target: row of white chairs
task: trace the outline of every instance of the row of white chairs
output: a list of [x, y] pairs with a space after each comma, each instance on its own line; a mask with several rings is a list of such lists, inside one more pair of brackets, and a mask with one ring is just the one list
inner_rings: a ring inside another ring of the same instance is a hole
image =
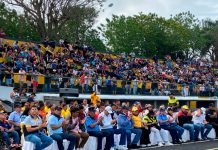
[[[90, 136], [86, 144], [83, 149], [84, 150], [96, 150], [97, 148], [97, 138], [95, 137]], [[23, 144], [22, 150], [34, 150], [34, 143], [26, 141], [24, 141]], [[182, 140], [185, 142], [189, 140], [190, 140], [189, 130], [185, 130], [182, 136]], [[43, 150], [58, 150], [58, 146], [56, 141], [53, 140], [53, 141], [52, 145]], [[151, 143], [151, 145], [155, 145], [158, 144], [155, 137], [153, 132], [149, 135]], [[210, 138], [214, 139], [216, 135], [214, 129], [212, 129], [208, 136]], [[67, 149], [69, 145], [69, 141], [65, 140], [63, 141], [64, 147], [64, 149], [67, 150]], [[119, 143], [120, 136], [118, 135], [114, 135], [115, 137], [114, 136], [115, 141], [115, 145]], [[166, 133], [167, 131], [168, 137], [170, 142], [172, 142], [172, 138], [169, 132], [170, 131], [165, 130]], [[103, 149], [104, 147], [105, 139], [104, 137], [103, 142]], [[133, 133], [132, 135], [132, 139], [133, 139], [135, 135]], [[199, 133], [199, 138], [201, 138], [201, 136]]]

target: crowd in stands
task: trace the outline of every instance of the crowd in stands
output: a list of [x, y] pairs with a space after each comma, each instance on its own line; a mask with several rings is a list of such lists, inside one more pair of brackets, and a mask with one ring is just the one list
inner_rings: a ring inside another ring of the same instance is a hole
[[110, 94], [142, 94], [163, 95], [169, 95], [172, 90], [179, 90], [179, 93], [185, 96], [196, 94], [203, 96], [214, 96], [218, 85], [217, 71], [216, 68], [217, 64], [204, 59], [190, 60], [192, 61], [179, 59], [172, 60], [170, 56], [166, 56], [163, 60], [158, 59], [158, 56], [154, 56], [153, 59], [138, 58], [132, 53], [128, 55], [124, 53], [119, 55], [104, 53], [97, 53], [90, 48], [82, 45], [81, 47], [79, 43], [71, 44], [63, 41], [58, 49], [55, 45], [46, 40], [42, 45], [27, 42], [21, 43], [17, 41], [10, 45], [5, 38], [0, 44], [0, 85], [14, 86], [13, 74], [19, 73], [19, 93], [22, 94], [23, 90], [28, 92], [31, 88], [35, 94], [40, 89], [42, 89], [39, 84], [39, 75], [43, 75], [45, 79], [43, 87], [44, 91], [49, 92], [54, 88], [73, 87], [81, 87], [81, 93], [90, 93], [95, 90], [98, 93], [104, 93], [106, 90]]
[[[97, 138], [97, 150], [101, 150], [103, 146], [105, 150], [112, 150], [117, 149], [124, 150], [137, 148], [151, 146], [149, 135], [152, 131], [159, 146], [178, 144], [183, 144], [182, 135], [185, 129], [189, 131], [190, 141], [192, 142], [211, 139], [207, 136], [213, 127], [216, 132], [216, 137], [218, 137], [218, 110], [215, 108], [213, 103], [209, 103], [209, 109], [201, 108], [192, 111], [186, 104], [180, 107], [177, 99], [172, 95], [171, 95], [168, 102], [168, 106], [161, 105], [159, 108], [155, 108], [150, 104], [143, 105], [139, 102], [129, 103], [131, 102], [122, 102], [118, 100], [109, 102], [110, 101], [96, 101], [95, 104], [84, 99], [80, 104], [75, 100], [67, 104], [63, 101], [56, 105], [48, 102], [38, 101], [34, 101], [34, 96], [28, 99], [24, 104], [16, 103], [12, 113], [8, 114], [6, 110], [2, 104], [0, 104], [0, 136], [7, 146], [14, 148], [22, 147], [21, 142], [22, 133], [24, 136], [24, 140], [34, 143], [36, 150], [41, 150], [47, 147], [56, 140], [59, 150], [64, 150], [63, 139], [66, 139], [70, 142], [68, 150], [74, 149], [79, 150], [83, 148], [90, 136]], [[114, 136], [116, 134], [120, 135], [119, 143], [115, 143]], [[170, 142], [166, 130], [168, 131], [172, 137], [172, 142]], [[106, 136], [106, 142], [104, 146], [102, 140]], [[131, 134], [135, 135], [133, 139], [131, 139]], [[201, 135], [201, 139], [199, 139], [199, 134]], [[11, 142], [10, 138], [14, 139]]]

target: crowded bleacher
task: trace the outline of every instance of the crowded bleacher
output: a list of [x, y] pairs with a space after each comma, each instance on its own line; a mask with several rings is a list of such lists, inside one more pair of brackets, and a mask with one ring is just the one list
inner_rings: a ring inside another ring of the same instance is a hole
[[203, 96], [213, 96], [217, 95], [218, 80], [217, 79], [217, 64], [206, 59], [188, 60], [182, 60], [178, 58], [176, 60], [172, 60], [170, 56], [167, 56], [163, 59], [159, 59], [156, 55], [151, 59], [137, 58], [134, 53], [127, 54], [123, 53], [119, 55], [115, 54], [103, 53], [96, 52], [91, 48], [78, 43], [72, 44], [63, 41], [56, 45], [52, 42], [44, 41], [43, 44], [38, 44], [27, 42], [17, 42], [19, 41], [7, 42], [10, 40], [4, 39], [0, 44], [0, 85], [13, 86], [19, 88], [18, 94], [20, 94], [31, 91], [35, 92], [57, 92], [59, 88], [68, 87], [72, 88], [74, 87], [79, 88], [81, 93], [91, 93], [93, 90], [100, 94], [112, 94], [157, 95], [170, 95], [170, 93], [186, 96], [192, 95]]
[[[170, 146], [175, 144], [179, 144], [204, 140], [212, 140], [218, 137], [218, 122], [217, 109], [212, 102], [209, 104], [209, 108], [190, 109], [187, 105], [180, 106], [179, 102], [172, 94], [187, 96], [193, 95], [202, 96], [217, 96], [218, 82], [216, 64], [203, 59], [188, 61], [178, 59], [174, 60], [168, 55], [162, 61], [156, 55], [151, 59], [137, 58], [134, 53], [128, 54], [124, 53], [120, 55], [96, 52], [88, 46], [82, 46], [78, 43], [74, 44], [70, 44], [66, 42], [60, 42], [58, 46], [51, 42], [45, 41], [41, 44], [36, 44], [28, 42], [21, 42], [15, 41], [11, 43], [5, 38], [0, 44], [0, 86], [12, 86], [14, 89], [10, 96], [12, 100], [16, 102], [14, 105], [14, 111], [10, 113], [0, 103], [0, 140], [2, 148], [21, 148], [24, 150], [40, 150], [44, 149], [49, 150], [53, 149], [62, 150], [66, 149], [71, 150], [89, 150], [98, 149], [112, 150], [116, 149], [123, 150], [154, 146]], [[57, 105], [34, 99], [37, 92], [57, 92], [59, 88], [80, 88], [80, 93], [89, 94], [93, 93], [90, 97], [91, 101], [85, 99], [81, 102], [74, 100], [69, 104], [62, 101]], [[158, 108], [154, 108], [151, 104], [143, 104], [137, 101], [133, 102], [107, 101], [102, 100], [95, 94], [107, 94], [146, 95], [169, 95], [168, 105], [162, 105]], [[20, 97], [25, 97], [32, 92], [25, 103], [18, 103]]]

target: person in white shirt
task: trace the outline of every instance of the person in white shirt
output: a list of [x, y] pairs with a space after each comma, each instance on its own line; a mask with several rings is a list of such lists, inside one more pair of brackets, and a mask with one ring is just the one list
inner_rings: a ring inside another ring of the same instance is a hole
[[193, 123], [197, 125], [201, 130], [201, 138], [202, 140], [206, 140], [208, 139], [208, 135], [210, 132], [212, 128], [212, 125], [207, 122], [205, 118], [205, 114], [203, 112], [204, 108], [200, 108], [202, 109], [199, 109], [194, 112], [193, 119], [192, 118]]
[[116, 149], [122, 150], [126, 150], [128, 149], [124, 146], [126, 143], [126, 133], [124, 129], [120, 129], [114, 128], [114, 126], [117, 122], [117, 120], [113, 118], [112, 118], [111, 114], [113, 113], [112, 108], [110, 106], [106, 106], [104, 111], [99, 114], [99, 117], [103, 117], [102, 124], [100, 127], [101, 131], [106, 132], [112, 133], [111, 136], [111, 150], [114, 149], [115, 146], [114, 141], [114, 134], [121, 134], [120, 139], [119, 145], [116, 146]]

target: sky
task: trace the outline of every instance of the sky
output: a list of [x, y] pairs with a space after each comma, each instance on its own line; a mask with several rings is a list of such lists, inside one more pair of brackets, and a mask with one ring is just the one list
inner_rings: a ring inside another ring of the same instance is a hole
[[[181, 12], [185, 12], [189, 11], [193, 14], [198, 18], [200, 19], [209, 18], [214, 19], [212, 20], [218, 19], [218, 0], [107, 0], [104, 7], [104, 11], [100, 12], [99, 16], [96, 22], [96, 26], [100, 24], [100, 23], [104, 23], [106, 18], [111, 18], [112, 14], [119, 15], [134, 15], [140, 13], [138, 12], [142, 12], [146, 14], [151, 13], [155, 13], [161, 16], [168, 18], [172, 15], [173, 15], [177, 14]], [[112, 3], [113, 3], [113, 7], [109, 7], [107, 6]]]

